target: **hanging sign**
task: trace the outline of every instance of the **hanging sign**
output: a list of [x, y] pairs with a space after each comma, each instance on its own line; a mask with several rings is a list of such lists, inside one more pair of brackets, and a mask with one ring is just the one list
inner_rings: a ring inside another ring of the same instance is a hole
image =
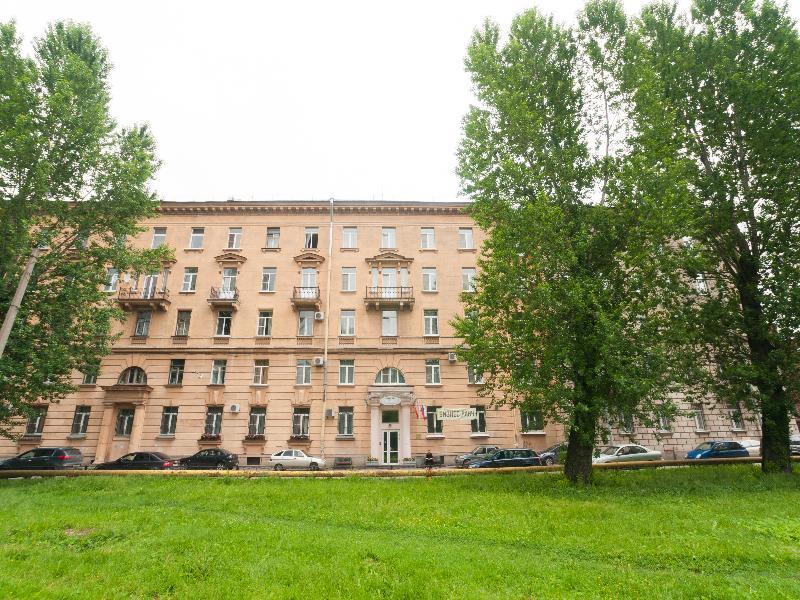
[[436, 411], [436, 416], [437, 420], [442, 421], [465, 420], [473, 420], [478, 418], [477, 409], [475, 408], [438, 408]]

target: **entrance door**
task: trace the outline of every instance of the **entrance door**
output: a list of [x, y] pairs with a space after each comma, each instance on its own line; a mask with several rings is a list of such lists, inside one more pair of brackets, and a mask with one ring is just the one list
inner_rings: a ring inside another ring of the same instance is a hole
[[388, 430], [383, 432], [383, 464], [399, 464], [399, 431], [392, 431]]
[[145, 276], [142, 288], [141, 297], [147, 299], [155, 297], [158, 275], [156, 274], [153, 274]]
[[385, 297], [392, 298], [396, 297], [397, 291], [397, 270], [394, 268], [383, 268], [381, 272], [382, 280], [382, 296]]

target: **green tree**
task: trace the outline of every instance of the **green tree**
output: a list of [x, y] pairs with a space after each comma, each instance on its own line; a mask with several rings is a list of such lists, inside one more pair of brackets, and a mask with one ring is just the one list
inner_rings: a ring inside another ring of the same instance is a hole
[[631, 101], [632, 126], [629, 139], [640, 168], [656, 186], [678, 191], [667, 198], [653, 194], [657, 214], [681, 214], [673, 235], [693, 240], [694, 251], [685, 271], [690, 275], [704, 274], [710, 289], [684, 306], [694, 327], [692, 338], [710, 376], [709, 389], [719, 399], [756, 408], [762, 416], [762, 469], [789, 471], [789, 421], [798, 388], [798, 346], [800, 331], [800, 34], [785, 10], [769, 0], [695, 0], [689, 16], [679, 15], [672, 4], [656, 4], [645, 8], [632, 25], [621, 54], [627, 67], [615, 75]]
[[74, 390], [70, 380], [74, 369], [91, 370], [111, 348], [113, 323], [124, 316], [101, 288], [109, 265], [123, 271], [148, 272], [160, 268], [168, 250], [140, 251], [127, 248], [124, 239], [140, 231], [136, 223], [156, 212], [157, 200], [147, 186], [157, 166], [153, 140], [145, 126], [119, 130], [109, 114], [108, 76], [110, 67], [106, 51], [86, 25], [58, 22], [48, 28], [44, 36], [35, 43], [34, 57], [24, 57], [14, 23], [0, 24], [0, 282], [0, 316], [7, 311], [25, 263], [35, 245], [47, 244], [50, 248], [39, 258], [0, 365], [0, 434], [9, 436], [18, 417], [28, 415], [34, 402], [52, 401]]
[[465, 316], [454, 323], [463, 341], [459, 355], [486, 378], [482, 393], [495, 401], [518, 404], [565, 424], [569, 435], [565, 474], [572, 481], [590, 482], [592, 450], [604, 427], [634, 416], [651, 425], [658, 414], [673, 415], [677, 409], [672, 399], [682, 376], [692, 370], [681, 351], [680, 334], [664, 307], [678, 298], [674, 291], [684, 284], [678, 271], [663, 266], [677, 259], [660, 229], [647, 230], [653, 223], [639, 218], [641, 193], [626, 175], [632, 170], [616, 140], [623, 129], [609, 117], [623, 96], [613, 86], [612, 73], [620, 63], [606, 47], [619, 40], [625, 29], [624, 15], [613, 20], [620, 31], [602, 35], [595, 13], [584, 14], [581, 33], [561, 27], [533, 10], [516, 17], [502, 46], [498, 27], [488, 23], [475, 34], [468, 50], [467, 69], [472, 77], [480, 105], [471, 108], [465, 120], [458, 165], [464, 192], [472, 198], [471, 215], [487, 233], [475, 293], [464, 294]]

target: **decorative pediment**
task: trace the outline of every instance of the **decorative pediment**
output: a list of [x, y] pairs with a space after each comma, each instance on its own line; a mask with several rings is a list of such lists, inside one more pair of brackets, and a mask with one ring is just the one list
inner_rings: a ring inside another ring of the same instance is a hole
[[215, 257], [215, 259], [221, 266], [235, 266], [237, 267], [246, 261], [246, 257], [240, 254], [233, 252], [225, 252]]
[[304, 252], [294, 257], [294, 261], [302, 266], [307, 267], [318, 267], [325, 259], [320, 254], [313, 252], [307, 251], [309, 252]]
[[414, 259], [402, 255], [397, 252], [391, 251], [383, 251], [372, 257], [368, 257], [364, 260], [371, 266], [380, 268], [383, 265], [390, 266], [405, 267], [409, 266]]

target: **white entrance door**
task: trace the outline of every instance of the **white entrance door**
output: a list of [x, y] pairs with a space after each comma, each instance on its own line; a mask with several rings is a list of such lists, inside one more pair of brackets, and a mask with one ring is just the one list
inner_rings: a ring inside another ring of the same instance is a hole
[[396, 296], [397, 289], [397, 270], [393, 268], [384, 268], [381, 273], [382, 277], [382, 296], [392, 298]]
[[383, 464], [395, 464], [399, 463], [399, 431], [393, 430], [387, 430], [383, 432]]

